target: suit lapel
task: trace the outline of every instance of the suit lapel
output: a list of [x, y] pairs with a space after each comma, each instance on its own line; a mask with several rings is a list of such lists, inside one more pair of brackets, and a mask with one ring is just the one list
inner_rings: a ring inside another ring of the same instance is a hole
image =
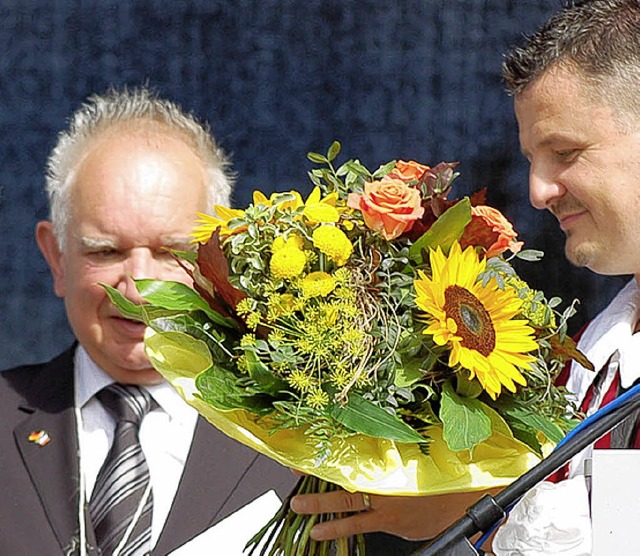
[[[77, 454], [78, 450], [75, 419], [73, 407], [73, 350], [69, 350], [50, 363], [44, 366], [37, 380], [38, 388], [30, 389], [26, 396], [27, 402], [20, 408], [25, 414], [25, 419], [14, 428], [14, 435], [18, 449], [43, 506], [46, 515], [62, 548], [68, 547], [73, 535], [77, 533], [77, 516], [79, 475]], [[47, 434], [50, 439], [47, 443], [28, 440], [31, 434], [41, 432]]]
[[[234, 492], [258, 455], [248, 448], [229, 438], [199, 416], [197, 423], [191, 448], [172, 507], [153, 554], [167, 554], [227, 516], [248, 501], [242, 500], [234, 501]], [[266, 490], [263, 479], [260, 492]]]

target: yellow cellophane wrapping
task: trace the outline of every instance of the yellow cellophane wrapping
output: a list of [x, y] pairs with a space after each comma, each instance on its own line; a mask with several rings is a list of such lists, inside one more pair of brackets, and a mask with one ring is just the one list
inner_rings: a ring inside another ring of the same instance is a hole
[[416, 445], [358, 435], [350, 436], [347, 440], [337, 439], [331, 444], [331, 457], [319, 467], [314, 466], [316, 450], [313, 439], [304, 434], [305, 428], [271, 431], [269, 419], [260, 419], [245, 410], [221, 411], [210, 406], [199, 397], [195, 384], [196, 375], [210, 367], [212, 360], [205, 343], [180, 332], [156, 333], [149, 328], [145, 340], [146, 351], [153, 365], [187, 402], [223, 433], [284, 465], [318, 477], [341, 486], [347, 490], [392, 495], [425, 495], [469, 491], [508, 485], [541, 460], [524, 444], [514, 439], [504, 422], [497, 416], [493, 418], [494, 435], [470, 452], [451, 452], [442, 438], [440, 426], [433, 426], [429, 430], [432, 441], [429, 445], [429, 455], [424, 455]]

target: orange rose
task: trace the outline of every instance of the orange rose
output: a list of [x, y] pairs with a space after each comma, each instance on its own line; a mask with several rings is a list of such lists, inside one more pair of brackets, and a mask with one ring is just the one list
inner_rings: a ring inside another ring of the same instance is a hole
[[430, 169], [430, 167], [425, 165], [420, 164], [414, 161], [407, 161], [397, 160], [395, 167], [384, 179], [399, 179], [406, 182], [420, 179], [426, 171]]
[[466, 228], [460, 242], [463, 249], [470, 245], [481, 246], [486, 249], [485, 257], [489, 258], [498, 255], [509, 249], [513, 254], [518, 253], [524, 244], [515, 240], [517, 234], [510, 223], [501, 212], [490, 206], [479, 205], [471, 207], [472, 219]]
[[382, 234], [385, 239], [391, 240], [410, 230], [416, 220], [422, 217], [424, 209], [421, 205], [421, 198], [418, 190], [408, 186], [401, 179], [386, 179], [369, 183], [365, 183], [362, 195], [354, 193], [349, 194], [348, 206], [361, 211], [366, 225], [371, 229]]

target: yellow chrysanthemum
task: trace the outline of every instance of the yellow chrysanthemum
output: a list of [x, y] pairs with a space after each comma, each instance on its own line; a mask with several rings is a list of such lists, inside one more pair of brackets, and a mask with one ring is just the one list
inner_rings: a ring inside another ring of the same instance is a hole
[[511, 287], [501, 291], [496, 281], [492, 279], [484, 286], [477, 278], [485, 269], [487, 260], [479, 258], [472, 246], [463, 251], [457, 241], [452, 247], [448, 257], [443, 254], [440, 248], [430, 254], [432, 274], [431, 278], [419, 271], [419, 279], [415, 280], [417, 306], [426, 312], [431, 323], [423, 333], [432, 335], [435, 344], [450, 347], [449, 366], [454, 368], [459, 366], [469, 371], [472, 378], [476, 376], [484, 389], [494, 400], [499, 395], [503, 386], [514, 393], [516, 388], [515, 383], [526, 386], [526, 380], [518, 368], [526, 368], [535, 358], [528, 353], [537, 348], [532, 329], [525, 320], [513, 318], [519, 313], [522, 302]]
[[286, 248], [294, 248], [302, 250], [304, 245], [304, 241], [303, 238], [295, 234], [292, 234], [287, 237], [281, 236], [277, 236], [272, 243], [271, 248], [272, 253], [275, 253], [280, 250]]
[[192, 238], [191, 243], [206, 243], [217, 228], [220, 228], [220, 238], [222, 239], [247, 228], [240, 226], [231, 230], [228, 225], [232, 219], [243, 217], [245, 211], [238, 209], [233, 209], [219, 205], [214, 206], [217, 217], [203, 213], [197, 212], [198, 219], [196, 221], [197, 226], [193, 230], [190, 235]]
[[279, 278], [289, 279], [300, 275], [304, 270], [307, 260], [306, 256], [302, 250], [292, 246], [288, 246], [280, 249], [273, 253], [270, 262], [270, 270], [273, 275]]
[[323, 225], [313, 230], [312, 238], [314, 246], [332, 260], [339, 266], [345, 265], [353, 251], [353, 245], [344, 232], [335, 226], [329, 225]]
[[316, 297], [320, 296], [324, 297], [330, 294], [335, 288], [335, 281], [331, 275], [325, 272], [317, 271], [309, 274], [300, 281], [300, 287], [304, 296], [307, 297]]

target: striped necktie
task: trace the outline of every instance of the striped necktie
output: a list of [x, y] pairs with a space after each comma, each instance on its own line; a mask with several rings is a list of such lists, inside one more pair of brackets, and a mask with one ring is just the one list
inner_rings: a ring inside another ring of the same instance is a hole
[[152, 499], [148, 467], [139, 440], [139, 428], [143, 417], [157, 405], [147, 391], [137, 386], [112, 384], [95, 395], [116, 420], [113, 444], [98, 474], [89, 505], [89, 510], [98, 545], [103, 555], [139, 556], [150, 553]]

